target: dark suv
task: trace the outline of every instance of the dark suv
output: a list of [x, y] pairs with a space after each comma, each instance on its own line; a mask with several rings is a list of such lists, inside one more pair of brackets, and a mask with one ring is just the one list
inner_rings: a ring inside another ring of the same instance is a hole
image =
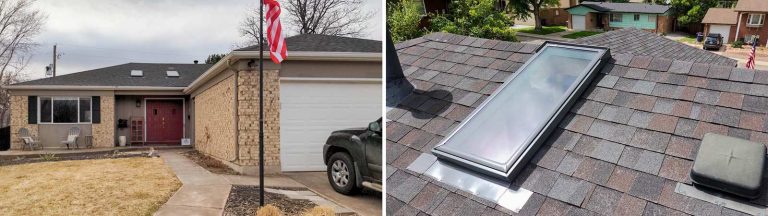
[[331, 185], [337, 192], [348, 195], [358, 193], [363, 187], [372, 189], [381, 192], [382, 168], [382, 118], [370, 123], [367, 128], [351, 128], [332, 132], [327, 140], [323, 150], [325, 163], [327, 167], [327, 173], [328, 179]]
[[703, 43], [703, 49], [707, 50], [710, 49], [714, 49], [718, 50], [721, 48], [723, 40], [722, 36], [718, 33], [709, 33]]

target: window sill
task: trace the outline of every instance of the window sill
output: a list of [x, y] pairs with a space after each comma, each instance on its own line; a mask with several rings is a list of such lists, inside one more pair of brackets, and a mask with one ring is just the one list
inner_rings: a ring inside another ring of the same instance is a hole
[[746, 27], [761, 27], [764, 25], [762, 24], [756, 25], [754, 24], [747, 24]]

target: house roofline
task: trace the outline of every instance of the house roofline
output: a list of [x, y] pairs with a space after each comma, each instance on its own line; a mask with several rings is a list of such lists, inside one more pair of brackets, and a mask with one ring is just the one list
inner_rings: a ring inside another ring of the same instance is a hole
[[[358, 52], [319, 52], [297, 51], [295, 52], [289, 52], [286, 61], [375, 61], [382, 62], [382, 53]], [[232, 51], [196, 79], [187, 87], [183, 89], [184, 94], [189, 94], [217, 75], [226, 68], [231, 66], [236, 61], [244, 59], [258, 59], [260, 51]], [[264, 59], [270, 59], [269, 51], [264, 51]]]
[[70, 85], [7, 85], [2, 87], [4, 88], [12, 90], [130, 90], [162, 91], [183, 91], [185, 87], [169, 87], [147, 86], [92, 86]]

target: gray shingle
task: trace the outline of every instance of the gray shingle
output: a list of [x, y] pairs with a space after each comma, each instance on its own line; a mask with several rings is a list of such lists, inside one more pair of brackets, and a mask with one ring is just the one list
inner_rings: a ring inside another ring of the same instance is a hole
[[729, 79], [734, 81], [747, 82], [752, 82], [754, 79], [755, 74], [755, 70], [748, 69], [744, 68], [734, 68], [731, 73]]
[[602, 160], [607, 161], [613, 163], [617, 163], [625, 146], [620, 144], [605, 140], [600, 140], [602, 141], [598, 142], [589, 156]]
[[640, 173], [637, 177], [629, 192], [631, 195], [651, 201], [657, 201], [663, 187], [664, 179], [659, 177], [643, 173]]
[[[366, 39], [346, 37], [317, 34], [302, 34], [285, 38], [285, 44], [287, 44], [287, 49], [291, 51], [305, 51], [328, 52], [357, 52], [378, 53], [382, 53], [382, 42], [380, 41]], [[432, 42], [420, 38], [409, 41], [403, 42], [409, 45], [416, 44], [424, 42], [428, 43]], [[234, 50], [237, 51], [258, 51], [260, 46], [256, 45]], [[268, 46], [264, 46], [265, 50], [267, 50]]]
[[574, 178], [567, 176], [561, 175], [553, 186], [548, 195], [550, 197], [573, 205], [580, 206], [590, 191], [592, 191], [595, 185], [586, 181]]

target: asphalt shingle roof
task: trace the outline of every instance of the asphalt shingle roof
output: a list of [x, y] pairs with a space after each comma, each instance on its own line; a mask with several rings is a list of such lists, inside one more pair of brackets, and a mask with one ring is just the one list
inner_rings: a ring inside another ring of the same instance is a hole
[[628, 54], [638, 56], [649, 56], [693, 62], [719, 65], [735, 67], [738, 61], [705, 50], [658, 36], [653, 33], [634, 28], [619, 29], [621, 30], [610, 31], [600, 34], [578, 39], [573, 43], [582, 44], [587, 44], [597, 46], [610, 47], [612, 55], [623, 54]]
[[734, 9], [726, 8], [709, 8], [701, 22], [701, 23], [706, 24], [721, 24], [736, 25], [738, 22], [738, 13]]
[[[14, 85], [71, 85], [94, 86], [142, 86], [165, 87], [186, 87], [208, 69], [213, 65], [209, 64], [171, 64], [149, 63], [127, 63], [123, 64], [107, 67], [63, 75], [13, 84]], [[130, 70], [142, 70], [144, 77], [130, 77]], [[180, 77], [167, 77], [165, 71], [174, 70], [179, 72]]]
[[[433, 34], [400, 43], [396, 47], [406, 77], [416, 88], [415, 92], [387, 113], [387, 193], [387, 215], [592, 215], [596, 214], [613, 215], [714, 215], [739, 213], [731, 209], [675, 193], [675, 186], [678, 182], [691, 184], [688, 174], [703, 134], [713, 132], [768, 144], [768, 72], [672, 59], [659, 55], [650, 56], [616, 55], [606, 64], [587, 90], [521, 174], [510, 185], [535, 192], [519, 212], [514, 213], [494, 203], [405, 168], [421, 154], [427, 153], [448, 134], [529, 58], [537, 45], [483, 39], [443, 33]], [[768, 199], [765, 193], [762, 198], [750, 202], [767, 207]], [[612, 47], [611, 53], [622, 50]]]
[[667, 12], [671, 7], [666, 5], [662, 5], [641, 3], [621, 3], [601, 2], [597, 2], [583, 1], [580, 5], [594, 9], [598, 11], [605, 12], [623, 12], [646, 13], [661, 14]]
[[[286, 38], [286, 41], [288, 52], [295, 51], [335, 52], [361, 52], [382, 53], [382, 45], [381, 41], [347, 37], [312, 34], [304, 34], [302, 35], [297, 35]], [[235, 50], [236, 51], [259, 51], [259, 46], [255, 45]], [[268, 47], [264, 47], [264, 50], [268, 50]]]

